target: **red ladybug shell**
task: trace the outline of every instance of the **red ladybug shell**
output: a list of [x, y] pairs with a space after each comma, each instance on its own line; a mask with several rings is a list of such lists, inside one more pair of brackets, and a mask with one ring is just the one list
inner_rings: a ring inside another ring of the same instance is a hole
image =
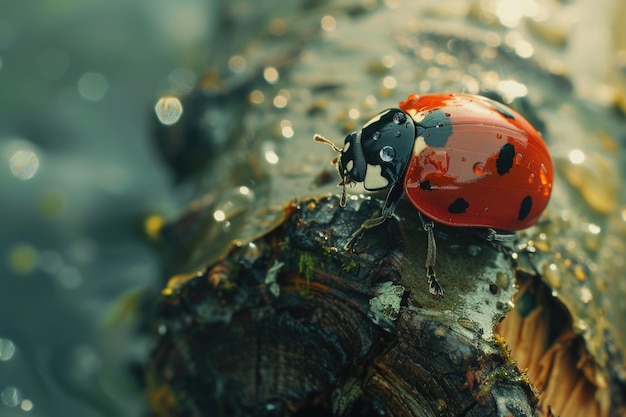
[[412, 117], [416, 124], [416, 141], [404, 181], [405, 193], [414, 206], [428, 217], [438, 222], [453, 226], [486, 227], [509, 231], [524, 229], [534, 224], [546, 206], [550, 196], [553, 178], [553, 168], [550, 156], [544, 141], [537, 131], [518, 113], [504, 105], [483, 97], [461, 94], [436, 94], [420, 96], [413, 94], [398, 106]]

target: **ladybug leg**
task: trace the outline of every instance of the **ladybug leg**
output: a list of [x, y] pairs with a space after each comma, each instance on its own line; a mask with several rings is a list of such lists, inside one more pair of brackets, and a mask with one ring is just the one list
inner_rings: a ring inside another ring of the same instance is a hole
[[436, 262], [436, 243], [434, 235], [434, 222], [431, 220], [426, 220], [419, 211], [418, 213], [424, 229], [427, 233], [428, 237], [427, 250], [427, 257], [425, 266], [426, 268], [426, 276], [430, 293], [437, 297], [443, 297], [443, 290], [437, 279], [435, 269], [434, 267]]
[[391, 187], [386, 199], [386, 200], [381, 211], [381, 215], [364, 221], [361, 225], [350, 237], [344, 246], [344, 250], [354, 249], [363, 235], [364, 231], [371, 229], [385, 222], [388, 218], [392, 217], [398, 205], [404, 194], [403, 184], [400, 181]]
[[494, 229], [491, 228], [479, 229], [475, 232], [483, 239], [489, 242], [499, 251], [508, 255], [514, 254], [515, 250], [512, 246], [517, 239], [517, 234], [514, 232], [508, 232], [498, 231]]
[[479, 231], [481, 235], [486, 241], [506, 242], [516, 241], [517, 235], [513, 232], [503, 232], [490, 228], [486, 228]]

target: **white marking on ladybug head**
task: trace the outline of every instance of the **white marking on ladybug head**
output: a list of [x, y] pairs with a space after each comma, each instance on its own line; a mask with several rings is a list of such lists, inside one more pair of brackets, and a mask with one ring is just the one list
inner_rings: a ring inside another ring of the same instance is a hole
[[389, 109], [385, 111], [384, 111], [379, 114], [375, 116], [364, 124], [362, 128], [363, 129], [364, 129], [370, 125], [377, 122], [386, 114], [391, 110]]
[[415, 123], [420, 123], [425, 118], [428, 113], [428, 112], [423, 111], [418, 113], [419, 112], [415, 109], [408, 109], [404, 111], [409, 114]]
[[346, 142], [344, 145], [343, 149], [340, 151], [343, 153], [347, 152], [350, 147], [351, 143], [352, 142]]
[[370, 190], [374, 190], [383, 189], [389, 186], [389, 182], [382, 174], [382, 165], [372, 165], [368, 164], [366, 174], [363, 183], [365, 189]]
[[354, 161], [352, 160], [351, 160], [347, 162], [345, 167], [344, 169], [344, 173], [351, 171], [354, 165]]
[[428, 147], [423, 136], [419, 136], [415, 139], [412, 153], [412, 157], [416, 157], [418, 156]]

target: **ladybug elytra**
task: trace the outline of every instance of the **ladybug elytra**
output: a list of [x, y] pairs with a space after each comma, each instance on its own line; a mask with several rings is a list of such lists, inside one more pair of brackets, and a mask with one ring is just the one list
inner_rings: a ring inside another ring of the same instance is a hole
[[438, 297], [444, 294], [435, 275], [435, 242], [433, 232], [433, 222], [454, 226], [487, 229], [497, 238], [506, 235], [501, 233], [524, 229], [536, 223], [548, 202], [552, 188], [553, 168], [550, 155], [542, 137], [527, 120], [511, 108], [485, 97], [466, 94], [435, 94], [421, 95], [412, 94], [396, 108], [387, 109], [368, 121], [361, 130], [348, 134], [341, 149], [319, 135], [315, 135], [315, 140], [329, 145], [340, 154], [336, 164], [343, 188], [341, 206], [345, 205], [345, 186], [354, 183], [362, 183], [365, 189], [370, 191], [390, 189], [380, 216], [365, 221], [351, 237], [348, 244], [364, 231], [382, 223], [392, 215], [404, 194], [418, 211], [428, 235], [428, 250], [426, 266], [430, 292]]

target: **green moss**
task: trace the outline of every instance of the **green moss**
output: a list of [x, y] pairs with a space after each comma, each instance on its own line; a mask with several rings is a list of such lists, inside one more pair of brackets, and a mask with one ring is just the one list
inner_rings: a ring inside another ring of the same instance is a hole
[[314, 261], [313, 256], [309, 252], [305, 252], [300, 255], [299, 259], [298, 270], [299, 268], [299, 273], [303, 275], [308, 284], [313, 277]]
[[286, 237], [283, 241], [280, 250], [281, 250], [283, 254], [289, 252], [291, 248], [290, 247], [290, 241], [288, 237]]
[[350, 259], [349, 261], [345, 262], [342, 264], [342, 268], [345, 272], [349, 272], [351, 271], [355, 268], [361, 265], [359, 263], [356, 259]]

